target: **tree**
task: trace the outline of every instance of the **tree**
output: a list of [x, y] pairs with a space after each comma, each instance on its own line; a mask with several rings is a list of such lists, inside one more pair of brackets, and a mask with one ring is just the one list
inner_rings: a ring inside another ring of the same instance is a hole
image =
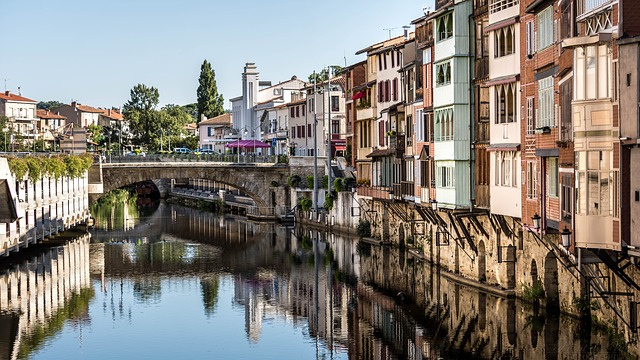
[[6, 116], [0, 116], [0, 130], [2, 130], [3, 134], [2, 151], [9, 151], [7, 150], [10, 146], [11, 140], [12, 128], [10, 125], [10, 119]]
[[[315, 72], [311, 74], [308, 78], [310, 83], [314, 83], [314, 79], [316, 83], [320, 83], [327, 80], [328, 78], [327, 68], [325, 66], [319, 73]], [[336, 65], [335, 65], [330, 66], [330, 67], [332, 71], [332, 75], [335, 76], [335, 74], [341, 71], [343, 67]]]
[[91, 141], [92, 141], [100, 146], [103, 145], [103, 127], [99, 125], [91, 124], [88, 127], [88, 131], [87, 135], [91, 135]]
[[157, 111], [155, 110], [159, 101], [159, 93], [157, 88], [153, 87], [148, 87], [143, 84], [138, 84], [130, 92], [131, 99], [123, 105], [123, 115], [129, 122], [130, 130], [133, 136], [133, 143], [136, 145], [149, 145], [155, 138], [161, 127], [157, 121]]
[[201, 67], [201, 71], [199, 79], [199, 85], [197, 91], [197, 110], [198, 110], [196, 123], [199, 123], [202, 115], [208, 118], [210, 118], [224, 114], [223, 106], [224, 102], [222, 94], [218, 94], [217, 86], [215, 78], [215, 72], [212, 68], [209, 62], [205, 59]]
[[39, 101], [37, 105], [37, 109], [48, 110], [59, 107], [60, 106], [64, 104], [58, 101]]

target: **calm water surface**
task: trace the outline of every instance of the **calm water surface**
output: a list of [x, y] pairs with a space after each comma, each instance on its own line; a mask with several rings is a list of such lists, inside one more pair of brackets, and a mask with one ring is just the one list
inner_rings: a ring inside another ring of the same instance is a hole
[[77, 234], [74, 241], [63, 246], [42, 247], [0, 264], [0, 358], [61, 359], [400, 359], [475, 358], [544, 359], [607, 358], [610, 347], [606, 335], [583, 327], [572, 319], [541, 314], [515, 300], [498, 297], [456, 283], [429, 264], [395, 249], [360, 244], [353, 238], [300, 229], [287, 229], [276, 225], [250, 222], [240, 218], [223, 217], [161, 202], [158, 207], [139, 211], [132, 205], [98, 210], [96, 228], [88, 235]]

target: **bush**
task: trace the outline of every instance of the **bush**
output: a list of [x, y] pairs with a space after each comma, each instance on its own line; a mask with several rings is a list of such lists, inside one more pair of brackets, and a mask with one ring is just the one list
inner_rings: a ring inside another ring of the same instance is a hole
[[545, 297], [545, 293], [544, 288], [540, 280], [535, 280], [531, 286], [525, 283], [522, 284], [523, 290], [523, 298], [527, 301], [531, 302], [535, 302]]
[[328, 175], [324, 175], [322, 179], [322, 186], [324, 189], [328, 189], [328, 185], [329, 181]]
[[299, 201], [300, 206], [302, 210], [306, 212], [310, 210], [311, 209], [313, 205], [313, 201], [311, 199], [307, 198], [301, 198]]
[[288, 162], [288, 158], [286, 154], [280, 154], [279, 156], [278, 154], [277, 162], [280, 163], [287, 164]]
[[334, 181], [334, 190], [338, 192], [345, 191], [345, 186], [346, 184], [345, 179], [341, 178], [336, 178]]
[[325, 208], [329, 210], [331, 210], [333, 206], [334, 195], [331, 193], [327, 193], [325, 196]]
[[313, 175], [309, 175], [306, 177], [307, 185], [307, 186], [309, 189], [313, 189], [314, 187], [314, 177]]
[[293, 188], [297, 188], [299, 185], [302, 179], [301, 178], [299, 175], [292, 175], [291, 177], [290, 175], [288, 182], [289, 186]]
[[366, 220], [360, 220], [357, 226], [356, 231], [357, 235], [361, 237], [370, 237], [371, 235], [371, 225], [370, 221]]
[[275, 181], [271, 181], [271, 187], [278, 187], [279, 185], [279, 183], [278, 182], [274, 180]]

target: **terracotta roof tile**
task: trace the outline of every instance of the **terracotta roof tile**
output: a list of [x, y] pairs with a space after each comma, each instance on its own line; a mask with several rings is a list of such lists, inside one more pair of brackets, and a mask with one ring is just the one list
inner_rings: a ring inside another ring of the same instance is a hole
[[37, 103], [36, 101], [28, 98], [13, 94], [8, 91], [5, 92], [1, 93], [0, 94], [0, 99], [3, 99], [9, 101], [30, 102]]
[[35, 115], [39, 118], [44, 119], [67, 119], [66, 117], [55, 113], [48, 110], [37, 110]]
[[108, 118], [115, 120], [124, 120], [124, 119], [123, 115], [119, 112], [115, 110], [104, 109], [100, 109], [101, 115]]
[[204, 120], [199, 123], [198, 126], [203, 125], [231, 125], [232, 121], [232, 117], [231, 113], [226, 113], [216, 117]]
[[94, 108], [90, 106], [78, 104], [77, 103], [76, 108], [79, 110], [83, 112], [96, 113], [102, 113], [102, 110]]

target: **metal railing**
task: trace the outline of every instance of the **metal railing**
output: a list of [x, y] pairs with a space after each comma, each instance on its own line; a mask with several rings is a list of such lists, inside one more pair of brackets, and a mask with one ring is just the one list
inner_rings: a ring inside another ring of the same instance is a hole
[[286, 157], [275, 155], [248, 155], [220, 154], [190, 154], [186, 155], [180, 154], [156, 154], [144, 156], [107, 156], [103, 159], [105, 163], [159, 163], [182, 162], [195, 162], [206, 163], [213, 162], [249, 164], [254, 163], [279, 163], [286, 164]]
[[490, 13], [492, 14], [503, 10], [517, 5], [519, 4], [519, 0], [493, 0], [490, 2], [489, 9]]
[[579, 0], [578, 3], [578, 10], [577, 15], [579, 16], [587, 13], [608, 3], [612, 2], [612, 0]]

